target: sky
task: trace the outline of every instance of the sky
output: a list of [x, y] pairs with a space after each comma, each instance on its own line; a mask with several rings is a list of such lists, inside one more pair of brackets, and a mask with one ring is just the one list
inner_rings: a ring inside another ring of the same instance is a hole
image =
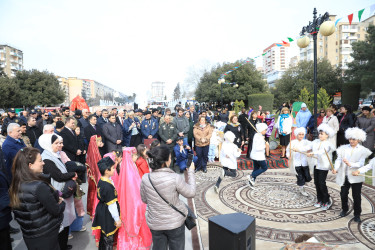
[[[177, 82], [185, 88], [191, 72], [210, 67], [218, 63], [230, 62], [260, 55], [264, 49], [273, 43], [277, 43], [290, 37], [297, 37], [303, 26], [313, 19], [313, 7], [317, 8], [319, 15], [328, 12], [343, 18], [354, 12], [354, 21], [358, 20], [357, 11], [374, 4], [375, 0], [266, 0], [260, 1], [238, 0], [225, 1], [221, 0], [138, 0], [134, 1], [124, 0], [63, 0], [59, 1], [43, 0], [0, 0], [0, 44], [7, 44], [23, 51], [24, 55], [24, 69], [46, 70], [60, 76], [95, 80], [126, 94], [136, 93], [139, 98], [146, 98], [146, 93], [151, 87], [152, 81], [162, 81], [166, 83], [166, 92], [170, 97]], [[367, 10], [362, 16], [368, 16]]]

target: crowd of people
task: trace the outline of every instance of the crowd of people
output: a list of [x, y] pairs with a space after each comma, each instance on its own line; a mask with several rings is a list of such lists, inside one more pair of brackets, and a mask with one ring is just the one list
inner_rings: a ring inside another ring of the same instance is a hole
[[[70, 232], [87, 230], [83, 223], [83, 217], [87, 212], [93, 220], [93, 232], [99, 249], [110, 249], [114, 244], [120, 249], [127, 249], [126, 246], [149, 247], [152, 243], [155, 249], [184, 249], [184, 221], [190, 210], [178, 198], [180, 194], [188, 198], [195, 197], [195, 182], [194, 173], [201, 171], [207, 174], [207, 164], [219, 158], [223, 168], [214, 188], [217, 193], [225, 176], [236, 177], [237, 159], [243, 151], [253, 161], [254, 171], [248, 176], [250, 188], [256, 188], [256, 178], [267, 170], [266, 158], [270, 156], [270, 138], [274, 127], [281, 146], [281, 158], [288, 158], [291, 169], [296, 175], [301, 194], [307, 196], [303, 185], [312, 180], [312, 171], [317, 194], [316, 206], [326, 211], [332, 205], [325, 181], [329, 170], [337, 176], [337, 182], [341, 187], [342, 210], [341, 217], [348, 214], [348, 194], [351, 187], [353, 192], [355, 221], [360, 222], [361, 205], [360, 194], [364, 177], [360, 176], [370, 169], [373, 163], [365, 165], [365, 160], [374, 150], [374, 135], [375, 123], [374, 112], [368, 107], [363, 107], [359, 115], [352, 114], [350, 106], [344, 105], [338, 110], [335, 104], [312, 115], [304, 102], [294, 118], [289, 105], [285, 102], [275, 114], [266, 111], [243, 108], [239, 113], [230, 112], [228, 107], [219, 107], [214, 111], [198, 106], [176, 107], [175, 112], [170, 109], [120, 110], [116, 109], [79, 110], [71, 111], [68, 106], [59, 110], [43, 111], [38, 110], [22, 111], [18, 117], [14, 109], [9, 109], [6, 117], [2, 119], [1, 133], [0, 168], [1, 207], [0, 212], [0, 240], [11, 250], [11, 234], [18, 233], [19, 229], [10, 227], [11, 211], [21, 228], [24, 240], [29, 249], [70, 249], [68, 242], [73, 236]], [[318, 122], [319, 138], [312, 140], [315, 116]], [[85, 194], [79, 185], [88, 182], [88, 190]], [[82, 195], [88, 195], [86, 209], [82, 202]], [[186, 172], [188, 177], [186, 183], [181, 174]]]

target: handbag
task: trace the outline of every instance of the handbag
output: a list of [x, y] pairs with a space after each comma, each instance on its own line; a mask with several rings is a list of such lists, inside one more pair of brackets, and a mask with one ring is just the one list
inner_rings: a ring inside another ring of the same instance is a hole
[[196, 226], [195, 219], [197, 219], [196, 215], [193, 212], [185, 203], [185, 207], [186, 206], [188, 210], [188, 214], [186, 215], [175, 207], [174, 205], [170, 203], [160, 195], [160, 194], [154, 186], [152, 182], [149, 173], [148, 177], [151, 184], [154, 189], [161, 198], [171, 207], [178, 212], [184, 217], [186, 218], [185, 220], [185, 224], [186, 228], [190, 230]]

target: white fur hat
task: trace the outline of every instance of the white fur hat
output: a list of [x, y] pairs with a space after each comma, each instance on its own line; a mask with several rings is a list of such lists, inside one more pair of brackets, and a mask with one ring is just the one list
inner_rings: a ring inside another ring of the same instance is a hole
[[366, 132], [359, 128], [355, 127], [353, 128], [348, 128], [345, 132], [345, 138], [349, 140], [349, 139], [353, 139], [358, 140], [362, 142], [364, 142], [366, 139]]
[[306, 129], [303, 127], [298, 127], [300, 128], [296, 128], [294, 131], [294, 135], [297, 136], [299, 135], [297, 134], [303, 133], [305, 136], [306, 132]]
[[233, 143], [235, 139], [235, 136], [233, 132], [229, 131], [227, 131], [224, 135], [224, 139], [227, 141], [229, 141]]
[[335, 135], [335, 134], [334, 130], [327, 124], [323, 123], [322, 124], [318, 126], [317, 130], [319, 131], [317, 132], [321, 131], [325, 132], [329, 137], [331, 137]]
[[259, 133], [263, 131], [268, 129], [268, 127], [266, 123], [257, 123], [256, 126], [256, 128]]

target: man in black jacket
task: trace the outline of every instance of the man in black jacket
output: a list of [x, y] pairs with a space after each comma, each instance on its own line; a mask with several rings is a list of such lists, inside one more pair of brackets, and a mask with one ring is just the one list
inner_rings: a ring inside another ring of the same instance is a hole
[[27, 120], [26, 134], [30, 141], [31, 145], [34, 145], [37, 139], [42, 135], [42, 131], [36, 126], [36, 120], [34, 117], [30, 116], [29, 116]]
[[67, 117], [69, 118], [66, 118], [65, 128], [61, 131], [61, 136], [63, 139], [63, 150], [67, 155], [71, 161], [76, 161], [76, 156], [77, 156], [82, 154], [82, 152], [79, 148], [77, 137], [74, 130], [75, 124], [75, 119], [71, 117]]
[[90, 115], [89, 118], [89, 124], [88, 126], [84, 128], [84, 133], [86, 138], [88, 142], [89, 143], [92, 136], [95, 135], [100, 135], [101, 137], [101, 132], [100, 128], [96, 125], [97, 123], [97, 117], [94, 115]]

